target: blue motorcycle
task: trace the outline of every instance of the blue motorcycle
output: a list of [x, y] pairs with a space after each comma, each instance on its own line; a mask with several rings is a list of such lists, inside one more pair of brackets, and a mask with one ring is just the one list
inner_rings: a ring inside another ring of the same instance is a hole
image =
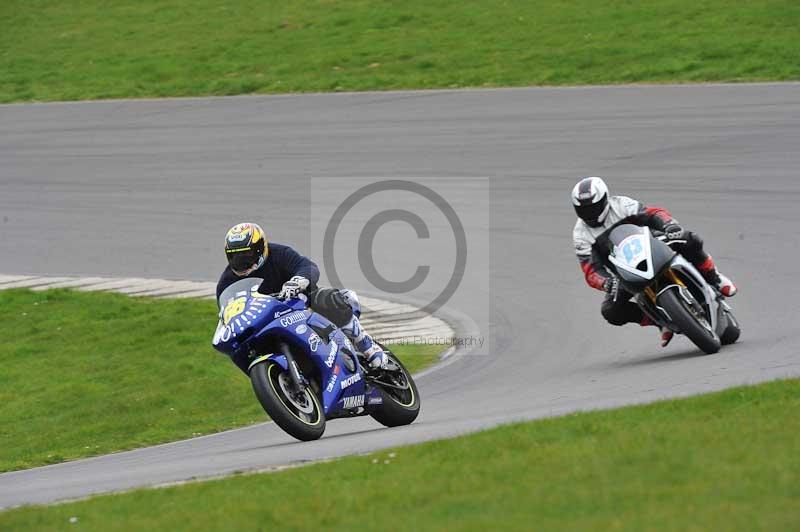
[[393, 353], [385, 348], [389, 361], [385, 369], [368, 370], [363, 355], [357, 351], [343, 332], [325, 317], [307, 308], [305, 299], [279, 300], [274, 294], [268, 295], [257, 292], [263, 279], [247, 278], [232, 284], [219, 296], [220, 320], [212, 341], [214, 348], [231, 357], [248, 373], [255, 393], [261, 405], [276, 424], [289, 434], [302, 441], [317, 440], [323, 435], [327, 419], [369, 415], [385, 426], [397, 426], [411, 424], [419, 414], [420, 402], [418, 390], [410, 374]]

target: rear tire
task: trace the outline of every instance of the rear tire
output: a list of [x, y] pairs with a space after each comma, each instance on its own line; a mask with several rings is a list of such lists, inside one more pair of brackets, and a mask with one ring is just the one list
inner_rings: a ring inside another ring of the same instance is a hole
[[722, 345], [729, 345], [734, 343], [739, 339], [741, 331], [738, 322], [733, 315], [732, 312], [726, 310], [724, 313], [727, 323], [726, 327], [720, 337]]
[[721, 340], [714, 332], [710, 331], [700, 324], [692, 311], [682, 297], [677, 294], [676, 290], [670, 290], [663, 292], [658, 298], [658, 305], [665, 309], [669, 315], [673, 323], [677, 326], [681, 333], [688, 337], [694, 344], [707, 354], [713, 354], [719, 351], [721, 346]]
[[325, 416], [316, 393], [309, 386], [304, 393], [301, 404], [289, 398], [286, 392], [288, 373], [278, 364], [270, 360], [257, 364], [250, 370], [250, 376], [254, 391], [262, 407], [277, 425], [290, 435], [301, 441], [310, 441], [318, 439], [323, 435], [326, 423]]
[[[411, 424], [418, 416], [421, 404], [418, 391], [415, 383], [407, 370], [392, 352], [383, 348], [390, 360], [400, 368], [400, 375], [393, 377], [401, 381], [405, 379], [408, 386], [406, 390], [399, 390], [389, 387], [383, 387], [378, 381], [372, 383], [382, 397], [382, 404], [374, 408], [370, 413], [375, 420], [387, 427], [393, 427]], [[381, 381], [385, 377], [381, 376]]]

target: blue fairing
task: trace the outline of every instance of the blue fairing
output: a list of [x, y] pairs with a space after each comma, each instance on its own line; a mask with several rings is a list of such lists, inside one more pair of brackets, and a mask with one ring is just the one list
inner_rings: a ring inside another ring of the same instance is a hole
[[[304, 353], [319, 370], [323, 409], [326, 416], [335, 415], [337, 411], [371, 404], [380, 399], [375, 390], [370, 397], [365, 396], [364, 372], [355, 354], [355, 350], [343, 332], [322, 316], [307, 309], [303, 300], [296, 299], [285, 302], [257, 292], [258, 280], [246, 279], [233, 284], [223, 292], [218, 303], [221, 309], [220, 320], [212, 342], [215, 349], [230, 356], [240, 352], [249, 353], [266, 338], [275, 339], [293, 346], [293, 353]], [[279, 353], [255, 353], [250, 366], [270, 360], [274, 361], [285, 370], [289, 367], [285, 356]]]

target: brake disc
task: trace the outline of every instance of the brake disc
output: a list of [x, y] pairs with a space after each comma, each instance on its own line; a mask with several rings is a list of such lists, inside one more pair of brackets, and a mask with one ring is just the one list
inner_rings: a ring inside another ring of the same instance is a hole
[[[279, 386], [290, 403], [301, 412], [307, 414], [312, 414], [314, 410], [314, 406], [308, 395], [307, 389], [300, 393], [292, 389], [292, 382], [285, 372], [279, 373], [278, 380]], [[304, 400], [301, 404], [298, 400], [298, 395]]]

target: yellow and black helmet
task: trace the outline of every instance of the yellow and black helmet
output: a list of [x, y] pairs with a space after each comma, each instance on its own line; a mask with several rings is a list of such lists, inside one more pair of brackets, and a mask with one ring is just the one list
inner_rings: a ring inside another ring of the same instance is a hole
[[240, 276], [246, 276], [261, 266], [266, 259], [268, 252], [267, 241], [263, 230], [259, 225], [252, 223], [240, 223], [231, 228], [226, 234], [225, 243], [225, 251], [228, 262], [233, 272]]

